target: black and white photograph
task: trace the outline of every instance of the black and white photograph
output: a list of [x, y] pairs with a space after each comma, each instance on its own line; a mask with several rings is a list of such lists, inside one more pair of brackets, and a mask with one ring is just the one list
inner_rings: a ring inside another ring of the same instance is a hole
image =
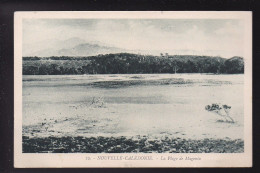
[[[17, 45], [15, 52], [16, 83], [15, 94], [16, 98], [15, 125], [15, 140], [19, 141], [15, 150], [20, 152], [16, 163], [22, 164], [21, 156], [29, 156], [37, 153], [37, 157], [54, 156], [58, 153], [69, 158], [68, 154], [78, 154], [89, 162], [82, 163], [79, 167], [86, 167], [112, 160], [112, 165], [116, 166], [116, 159], [120, 167], [143, 166], [141, 162], [152, 162], [164, 162], [161, 166], [181, 166], [186, 164], [176, 162], [182, 158], [191, 166], [203, 165], [203, 159], [207, 162], [211, 156], [219, 155], [219, 160], [209, 166], [225, 165], [227, 158], [243, 155], [247, 160], [246, 165], [250, 166], [251, 142], [251, 80], [251, 33], [249, 24], [251, 24], [250, 12], [228, 12], [232, 15], [226, 15], [216, 11], [214, 15], [196, 12], [192, 15], [187, 12], [180, 12], [175, 15], [170, 12], [108, 12], [84, 13], [70, 12], [66, 13], [36, 12], [18, 12], [15, 17], [17, 17], [15, 41]], [[221, 154], [226, 158], [221, 162]]]

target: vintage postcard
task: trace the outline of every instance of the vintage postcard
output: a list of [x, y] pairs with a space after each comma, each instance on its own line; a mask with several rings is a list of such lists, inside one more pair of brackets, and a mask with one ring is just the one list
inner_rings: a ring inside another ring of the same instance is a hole
[[14, 39], [15, 46], [14, 55], [14, 102], [14, 167], [18, 168], [103, 167], [252, 167], [252, 12], [166, 12], [162, 11], [130, 12], [40, 12], [14, 12]]

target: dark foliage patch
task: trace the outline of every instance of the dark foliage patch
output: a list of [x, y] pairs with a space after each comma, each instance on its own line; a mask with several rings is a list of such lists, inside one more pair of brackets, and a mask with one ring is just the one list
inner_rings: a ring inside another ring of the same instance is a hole
[[45, 153], [49, 152], [52, 153], [148, 153], [153, 152], [162, 153], [166, 152], [175, 153], [239, 153], [244, 152], [244, 141], [240, 139], [235, 140], [225, 139], [208, 139], [196, 140], [176, 138], [170, 138], [166, 137], [162, 139], [157, 139], [151, 140], [145, 136], [136, 138], [116, 137], [61, 137], [31, 138], [23, 136], [23, 153]]
[[86, 57], [23, 57], [23, 75], [59, 75], [92, 74], [133, 74], [156, 73], [214, 73], [235, 74], [244, 73], [244, 61], [242, 57], [234, 57], [229, 59], [225, 59], [220, 57], [205, 56], [183, 55], [174, 55], [160, 56], [144, 55], [124, 53], [120, 53], [116, 54], [110, 54]]

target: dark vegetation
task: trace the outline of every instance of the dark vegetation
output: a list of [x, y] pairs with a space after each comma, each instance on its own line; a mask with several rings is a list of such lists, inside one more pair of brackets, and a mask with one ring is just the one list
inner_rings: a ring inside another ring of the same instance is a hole
[[225, 104], [223, 105], [215, 103], [214, 103], [211, 105], [207, 105], [205, 108], [207, 111], [212, 112], [226, 119], [225, 120], [225, 121], [231, 123], [235, 123], [235, 122], [231, 116], [230, 117], [229, 112], [231, 108], [232, 107]]
[[194, 83], [190, 80], [185, 80], [180, 78], [176, 78], [172, 79], [168, 79], [150, 80], [142, 80], [136, 79], [138, 80], [120, 81], [96, 81], [90, 84], [92, 86], [102, 88], [118, 88], [131, 86], [140, 85], [144, 86], [147, 85], [154, 85], [152, 86], [159, 85], [164, 85], [179, 84], [177, 85], [184, 84], [192, 84]]
[[181, 55], [176, 55], [172, 56], [167, 54], [159, 56], [144, 55], [124, 53], [120, 53], [116, 54], [110, 54], [93, 56], [85, 57], [64, 57], [66, 56], [58, 57], [23, 57], [23, 75], [57, 75], [80, 74], [124, 74], [159, 73], [200, 73], [233, 74], [244, 73], [244, 62], [242, 57], [234, 57], [229, 59], [225, 59], [220, 57], [203, 56]]
[[166, 137], [162, 139], [149, 140], [146, 136], [138, 137], [137, 139], [122, 137], [87, 137], [89, 138], [81, 137], [57, 137], [35, 138], [30, 138], [23, 135], [23, 153], [45, 153], [49, 152], [54, 153], [146, 153], [155, 152], [162, 153], [166, 152], [175, 153], [240, 153], [244, 151], [244, 144], [243, 140], [237, 139], [238, 140], [222, 139], [209, 139], [195, 140], [176, 138], [170, 138]]

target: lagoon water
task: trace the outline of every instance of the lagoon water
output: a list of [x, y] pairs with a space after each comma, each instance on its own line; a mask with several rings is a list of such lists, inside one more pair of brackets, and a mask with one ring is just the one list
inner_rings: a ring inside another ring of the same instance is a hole
[[[244, 103], [243, 99], [244, 87], [244, 75], [225, 75], [203, 74], [107, 74], [105, 75], [62, 75], [53, 76], [43, 75], [23, 76], [23, 135], [34, 137], [59, 136], [134, 136], [138, 135], [161, 136], [169, 136], [194, 139], [211, 138], [220, 138], [243, 139], [244, 119]], [[222, 118], [216, 114], [206, 111], [205, 106], [214, 103], [226, 104], [231, 106], [230, 116], [235, 120], [235, 124], [223, 122]]]

